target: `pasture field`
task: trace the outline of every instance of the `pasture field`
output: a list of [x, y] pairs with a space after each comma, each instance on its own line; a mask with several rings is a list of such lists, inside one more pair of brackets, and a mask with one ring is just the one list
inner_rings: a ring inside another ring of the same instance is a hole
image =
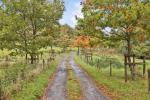
[[[84, 61], [78, 56], [75, 57], [75, 60], [78, 65], [88, 73], [88, 75], [92, 77], [92, 80], [96, 81], [97, 84], [105, 87], [106, 90], [113, 94], [114, 97], [118, 100], [149, 100], [150, 98], [150, 96], [148, 92], [148, 87], [147, 74], [145, 79], [138, 77], [134, 81], [129, 78], [128, 82], [126, 83], [125, 84], [124, 77], [124, 73], [123, 58], [119, 55], [120, 56], [116, 55], [117, 56], [113, 56], [113, 62], [114, 60], [112, 67], [112, 76], [109, 75], [109, 63], [107, 59], [109, 58], [105, 56], [94, 56], [94, 60], [95, 58], [99, 58], [100, 60], [100, 70], [97, 69], [95, 65], [92, 66], [88, 64]], [[147, 69], [150, 68], [150, 63], [148, 60], [147, 63]], [[140, 66], [138, 70], [142, 71], [142, 68], [141, 70]], [[112, 60], [112, 57], [111, 58]]]

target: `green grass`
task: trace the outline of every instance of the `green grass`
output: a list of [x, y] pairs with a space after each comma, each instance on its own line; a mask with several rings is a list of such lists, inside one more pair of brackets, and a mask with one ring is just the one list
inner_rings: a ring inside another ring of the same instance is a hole
[[[44, 72], [42, 71], [42, 65], [40, 70], [36, 70], [38, 66], [36, 65], [40, 65], [42, 63], [42, 59], [40, 59], [40, 63], [38, 64], [26, 64], [24, 60], [23, 56], [22, 58], [16, 61], [13, 61], [13, 64], [12, 61], [8, 61], [9, 65], [6, 65], [8, 64], [4, 61], [1, 61], [0, 64], [0, 79], [2, 83], [1, 82], [2, 87], [2, 91], [4, 91], [3, 95], [5, 96], [3, 97], [10, 97], [12, 95], [16, 94], [16, 92], [20, 91], [21, 88], [22, 90], [22, 85], [23, 85], [27, 86], [25, 85], [28, 81], [32, 80], [30, 81], [34, 80], [34, 77], [38, 77], [36, 76], [42, 72], [40, 71]], [[0, 54], [3, 53], [6, 55], [7, 55], [12, 51], [4, 50], [2, 51], [0, 51]], [[47, 56], [42, 57], [45, 59], [46, 62], [49, 55], [46, 53], [43, 54]], [[25, 78], [21, 79], [22, 73], [22, 69], [24, 73], [24, 77]], [[60, 58], [62, 54], [58, 57], [57, 55], [56, 60], [60, 60], [58, 59]], [[18, 54], [16, 57], [20, 57]], [[12, 82], [14, 79], [14, 83]], [[33, 73], [32, 71], [33, 71], [34, 71]], [[34, 72], [37, 71], [36, 72], [36, 73]]]
[[[85, 70], [98, 84], [108, 87], [106, 88], [117, 97], [117, 100], [150, 100], [150, 94], [148, 94], [147, 89], [147, 80], [145, 79], [139, 78], [134, 81], [130, 80], [129, 79], [127, 83], [124, 82], [124, 72], [123, 65], [121, 68], [115, 67], [113, 67], [113, 75], [111, 78], [109, 75], [109, 68], [108, 66], [103, 68], [102, 67], [100, 71], [99, 72], [96, 68], [96, 67], [88, 65], [77, 56], [75, 58], [76, 63], [80, 65], [79, 66]], [[104, 62], [102, 63], [106, 63], [108, 62]]]
[[100, 63], [99, 61], [99, 64], [101, 68], [105, 68], [109, 66], [111, 60], [112, 64], [112, 66], [119, 68], [123, 67], [123, 61], [122, 63], [123, 59], [122, 57], [118, 55], [118, 56], [113, 57], [107, 56], [99, 56], [101, 57], [97, 56], [93, 56], [95, 65], [96, 63], [96, 59], [99, 59]]
[[74, 75], [73, 71], [69, 65], [67, 67], [68, 80], [67, 81], [67, 90], [68, 100], [83, 100], [81, 88], [76, 77], [75, 78], [75, 73]]
[[54, 62], [56, 63], [52, 63], [48, 69], [39, 74], [35, 77], [34, 77], [33, 81], [30, 82], [23, 85], [23, 89], [18, 93], [14, 95], [12, 95], [12, 99], [10, 100], [36, 100], [41, 99], [39, 98], [43, 95], [45, 87], [48, 83], [49, 77], [53, 74], [57, 67], [56, 67], [58, 63], [59, 62]]

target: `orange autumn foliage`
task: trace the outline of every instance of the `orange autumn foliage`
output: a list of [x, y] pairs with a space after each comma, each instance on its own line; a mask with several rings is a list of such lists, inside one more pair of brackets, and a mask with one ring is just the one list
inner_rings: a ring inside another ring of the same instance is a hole
[[75, 40], [73, 44], [73, 47], [81, 47], [85, 48], [90, 46], [89, 43], [89, 37], [87, 36], [78, 36]]

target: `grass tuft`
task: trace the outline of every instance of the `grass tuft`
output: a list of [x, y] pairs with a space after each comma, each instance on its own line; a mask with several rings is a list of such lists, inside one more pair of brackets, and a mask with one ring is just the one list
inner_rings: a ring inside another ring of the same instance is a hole
[[82, 93], [81, 88], [77, 79], [75, 76], [75, 74], [74, 74], [72, 69], [71, 68], [69, 64], [67, 66], [67, 72], [68, 76], [67, 83], [67, 92], [68, 100], [83, 100], [83, 96]]

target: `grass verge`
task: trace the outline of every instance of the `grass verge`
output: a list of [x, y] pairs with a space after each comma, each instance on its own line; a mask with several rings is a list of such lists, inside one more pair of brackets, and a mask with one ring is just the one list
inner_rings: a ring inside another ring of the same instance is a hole
[[147, 89], [147, 80], [145, 79], [139, 79], [134, 81], [130, 80], [126, 83], [124, 81], [124, 73], [123, 68], [114, 68], [113, 71], [113, 76], [111, 77], [110, 78], [108, 68], [104, 69], [101, 69], [99, 72], [96, 67], [92, 66], [89, 65], [84, 62], [77, 56], [75, 58], [76, 63], [90, 75], [93, 80], [95, 80], [98, 85], [99, 83], [100, 88], [103, 87], [105, 87], [102, 89], [108, 89], [109, 92], [114, 95], [116, 99], [114, 100], [150, 100], [150, 94], [148, 94]]
[[74, 74], [72, 69], [70, 65], [68, 63], [67, 68], [67, 72], [68, 76], [67, 83], [67, 92], [68, 100], [83, 100], [83, 96], [82, 93], [81, 88], [77, 79], [75, 76], [75, 74]]
[[23, 85], [23, 87], [22, 91], [21, 91], [18, 93], [12, 96], [11, 100], [36, 100], [40, 99], [40, 98], [43, 94], [45, 87], [48, 83], [49, 79], [50, 76], [54, 74], [53, 73], [56, 71], [58, 63], [59, 62], [53, 62], [48, 69], [47, 69], [39, 74], [35, 77], [34, 77], [33, 81], [30, 82]]

